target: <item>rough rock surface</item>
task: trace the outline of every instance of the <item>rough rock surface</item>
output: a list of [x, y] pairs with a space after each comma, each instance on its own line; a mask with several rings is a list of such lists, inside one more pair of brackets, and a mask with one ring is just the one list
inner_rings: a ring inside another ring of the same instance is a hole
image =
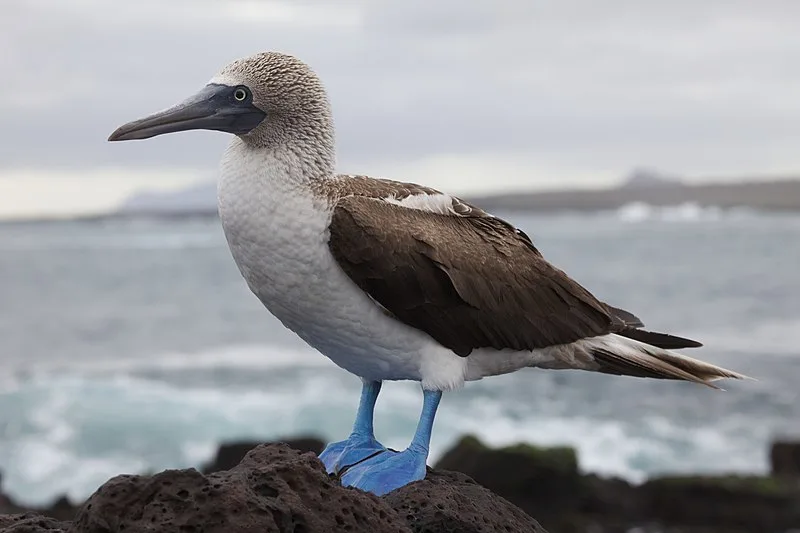
[[113, 478], [100, 487], [78, 511], [74, 521], [69, 524], [33, 514], [0, 516], [0, 533], [11, 533], [294, 533], [362, 532], [367, 533], [481, 533], [485, 532], [546, 533], [530, 516], [461, 474], [431, 472], [430, 478], [405, 487], [383, 499], [361, 491], [341, 487], [337, 480], [329, 476], [314, 453], [302, 453], [284, 444], [271, 444], [254, 447], [234, 468], [205, 475], [193, 469], [165, 471], [151, 476], [123, 475]]
[[[773, 476], [677, 476], [654, 478], [638, 486], [623, 480], [581, 473], [573, 450], [518, 445], [492, 450], [469, 436], [448, 452], [422, 482], [410, 485], [380, 499], [342, 488], [327, 476], [316, 459], [291, 451], [275, 456], [274, 446], [260, 446], [246, 461], [244, 456], [256, 443], [222, 445], [216, 459], [204, 467], [205, 476], [191, 470], [171, 471], [148, 477], [122, 476], [107, 483], [83, 506], [74, 506], [63, 497], [41, 512], [55, 520], [32, 514], [0, 491], [0, 513], [19, 513], [12, 516], [0, 516], [0, 531], [31, 533], [57, 532], [82, 533], [81, 525], [56, 520], [72, 520], [78, 511], [92, 520], [96, 531], [173, 531], [156, 526], [163, 516], [182, 532], [215, 531], [213, 519], [246, 524], [267, 520], [286, 531], [313, 533], [314, 522], [303, 523], [300, 518], [327, 511], [344, 501], [366, 517], [365, 504], [396, 518], [389, 523], [390, 531], [421, 532], [544, 531], [528, 516], [533, 516], [553, 533], [800, 533], [800, 479], [795, 473], [797, 443], [776, 443], [773, 449]], [[315, 439], [288, 440], [291, 447], [318, 452], [323, 443]], [[122, 517], [126, 530], [111, 528]], [[199, 512], [217, 513], [209, 518], [193, 516]], [[266, 487], [280, 489], [277, 498]], [[468, 477], [441, 469], [464, 472]]]
[[264, 445], [251, 450], [239, 465], [230, 470], [204, 475], [193, 469], [166, 471], [151, 477], [133, 476], [118, 476], [103, 485], [86, 503], [78, 513], [70, 532], [79, 533], [137, 532], [156, 531], [163, 533], [261, 533], [282, 532], [311, 533], [332, 531], [406, 533], [408, 529], [395, 512], [376, 497], [359, 491], [344, 489], [327, 475], [323, 466], [313, 454], [303, 454], [284, 445]]
[[505, 497], [530, 515], [535, 516], [547, 527], [558, 531], [554, 524], [564, 526], [563, 520], [576, 514], [588, 492], [579, 471], [576, 452], [570, 448], [555, 448], [541, 449], [533, 446], [521, 445], [498, 449], [487, 448], [475, 437], [464, 437], [458, 444], [444, 455], [436, 465], [437, 470], [450, 470], [465, 473], [490, 490]]
[[67, 522], [62, 522], [52, 518], [32, 513], [23, 513], [25, 514], [0, 515], [0, 530], [4, 533], [62, 533], [66, 531], [70, 524]]
[[425, 480], [405, 486], [384, 496], [384, 500], [404, 518], [414, 532], [468, 533], [533, 532], [545, 533], [544, 529], [529, 515], [503, 498], [480, 486], [467, 476], [459, 473], [429, 470]]
[[[238, 465], [249, 451], [263, 443], [259, 442], [233, 442], [231, 443], [223, 443], [218, 448], [215, 457], [207, 464], [203, 467], [201, 471], [206, 474], [230, 469]], [[298, 437], [291, 439], [278, 439], [276, 442], [284, 443], [293, 449], [302, 452], [312, 452], [316, 455], [320, 454], [324, 448], [325, 444], [322, 440], [314, 437]]]

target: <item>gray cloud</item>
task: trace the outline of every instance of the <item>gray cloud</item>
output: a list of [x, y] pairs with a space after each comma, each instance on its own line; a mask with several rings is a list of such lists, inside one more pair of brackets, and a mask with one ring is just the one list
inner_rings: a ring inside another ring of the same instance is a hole
[[104, 139], [118, 124], [172, 104], [206, 82], [220, 67], [233, 58], [270, 48], [291, 52], [310, 62], [325, 80], [334, 103], [341, 163], [348, 170], [394, 168], [442, 155], [497, 158], [506, 156], [568, 176], [572, 172], [621, 172], [639, 163], [695, 174], [800, 170], [794, 146], [800, 138], [800, 38], [796, 29], [800, 6], [796, 2], [700, 2], [582, 1], [547, 2], [524, 0], [362, 1], [335, 8], [328, 2], [256, 2], [174, 1], [5, 0], [0, 21], [0, 66], [5, 81], [0, 86], [0, 167], [78, 169], [105, 166], [213, 168], [226, 141], [223, 135], [200, 133], [164, 137], [157, 142], [110, 145]]

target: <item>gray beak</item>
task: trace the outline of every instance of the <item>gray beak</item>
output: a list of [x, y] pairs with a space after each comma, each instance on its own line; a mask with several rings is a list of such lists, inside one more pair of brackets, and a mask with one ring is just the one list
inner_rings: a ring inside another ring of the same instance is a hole
[[[110, 135], [108, 141], [119, 141], [145, 139], [168, 133], [199, 129], [220, 131], [238, 135], [247, 134], [267, 117], [265, 112], [253, 105], [251, 92], [243, 87], [233, 87], [217, 84], [209, 84], [196, 94], [179, 104], [166, 110], [126, 124], [120, 127]], [[244, 98], [237, 98], [245, 94]]]

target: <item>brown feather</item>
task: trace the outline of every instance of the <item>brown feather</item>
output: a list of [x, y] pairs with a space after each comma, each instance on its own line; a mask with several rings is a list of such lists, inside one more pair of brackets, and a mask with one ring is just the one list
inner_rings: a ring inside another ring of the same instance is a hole
[[624, 329], [618, 332], [618, 334], [653, 346], [666, 349], [674, 349], [702, 347], [702, 343], [689, 339], [667, 334], [640, 329], [632, 329]]
[[608, 333], [619, 329], [606, 307], [581, 286], [545, 260], [525, 237], [506, 222], [491, 216], [453, 216], [406, 208], [363, 196], [348, 196], [338, 200], [331, 220], [329, 248], [340, 266], [352, 280], [400, 321], [426, 332], [443, 345], [464, 357], [476, 348], [489, 347], [497, 349], [532, 350]]

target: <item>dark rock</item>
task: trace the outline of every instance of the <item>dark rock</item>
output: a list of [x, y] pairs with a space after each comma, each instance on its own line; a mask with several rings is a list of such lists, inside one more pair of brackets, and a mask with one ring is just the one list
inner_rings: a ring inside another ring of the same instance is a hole
[[65, 496], [62, 496], [50, 505], [50, 506], [46, 508], [43, 514], [49, 517], [59, 520], [72, 520], [79, 507], [74, 504]]
[[[73, 519], [79, 507], [71, 502], [66, 496], [62, 496], [46, 507], [31, 509], [18, 504], [0, 490], [0, 515], [7, 514], [16, 514], [33, 512], [61, 520], [69, 520]], [[216, 454], [212, 461], [203, 467], [202, 472], [209, 473], [224, 470], [228, 470], [236, 466], [243, 459], [247, 452], [261, 444], [257, 442], [237, 442], [222, 445], [218, 447]], [[284, 441], [292, 448], [304, 452], [310, 451], [319, 454], [324, 446], [324, 442], [318, 438], [310, 437], [299, 437]], [[2, 473], [0, 473], [0, 489], [2, 489]]]
[[477, 533], [482, 532], [547, 533], [532, 517], [462, 474], [430, 471], [427, 478], [380, 498], [358, 490], [342, 487], [335, 478], [329, 476], [314, 453], [301, 453], [285, 444], [259, 445], [247, 453], [242, 461], [232, 469], [204, 475], [193, 469], [165, 471], [152, 476], [123, 475], [110, 479], [82, 506], [71, 524], [35, 515], [11, 515], [0, 518], [0, 533], [151, 533], [267, 533], [274, 532], [311, 533], [346, 532], [393, 533]]
[[520, 444], [498, 449], [488, 448], [475, 437], [467, 436], [462, 439], [440, 459], [436, 466], [437, 470], [451, 470], [465, 473], [481, 485], [503, 497], [549, 527], [556, 529], [555, 524], [564, 525], [564, 517], [574, 516], [580, 509], [587, 494], [587, 487], [579, 472], [576, 453], [572, 448], [539, 448], [525, 444]]
[[[31, 514], [0, 516], [0, 533], [56, 532], [79, 533], [196, 532], [286, 532], [303, 533], [350, 531], [444, 533], [457, 531], [467, 533], [505, 531], [545, 533], [537, 520], [552, 531], [562, 533], [629, 533], [778, 533], [800, 529], [800, 479], [792, 473], [795, 444], [773, 446], [773, 477], [709, 476], [661, 477], [637, 486], [621, 480], [580, 473], [575, 452], [568, 448], [545, 449], [524, 444], [491, 450], [474, 438], [466, 437], [444, 456], [426, 478], [381, 498], [343, 487], [326, 474], [316, 455], [324, 445], [317, 439], [290, 440], [292, 447], [315, 452], [305, 455], [287, 445], [260, 445], [241, 443], [221, 446], [206, 475], [193, 470], [173, 470], [150, 476], [119, 476], [106, 483], [79, 510], [75, 523], [69, 524]], [[49, 516], [72, 518], [75, 508], [65, 498], [40, 512]], [[22, 513], [26, 511], [0, 492], [0, 513]]]
[[748, 531], [758, 532], [785, 531], [800, 527], [800, 487], [794, 483], [786, 483], [777, 478], [736, 476], [687, 476], [683, 477], [664, 477], [648, 481], [639, 487], [642, 508], [640, 513], [650, 520], [666, 524], [712, 528], [719, 531]]
[[667, 477], [653, 479], [637, 487], [623, 480], [580, 474], [574, 452], [564, 448], [544, 449], [522, 445], [491, 450], [473, 437], [465, 437], [438, 462], [437, 469], [459, 470], [534, 517], [547, 528], [558, 532], [579, 531], [627, 531], [633, 527], [652, 528], [657, 531], [750, 532], [758, 533], [784, 531], [800, 527], [800, 483], [796, 480], [762, 477], [717, 476], [711, 477]]
[[460, 473], [429, 470], [425, 479], [406, 486], [386, 495], [383, 499], [404, 518], [414, 532], [439, 533], [494, 533], [503, 532], [526, 533], [546, 533], [536, 520], [503, 498], [494, 494], [465, 475]]
[[275, 532], [318, 533], [340, 531], [380, 533], [409, 533], [409, 528], [391, 507], [373, 495], [342, 487], [327, 475], [321, 462], [312, 454], [303, 454], [283, 444], [259, 446], [249, 452], [240, 464], [230, 470], [204, 475], [193, 469], [164, 471], [151, 477], [135, 476], [118, 476], [103, 485], [86, 503], [78, 513], [69, 533], [105, 533], [121, 531], [132, 533], [155, 531], [162, 533], [262, 533]]
[[[34, 513], [40, 513], [44, 516], [58, 520], [68, 520], [72, 519], [77, 509], [65, 496], [59, 498], [49, 506], [43, 509], [29, 509], [15, 502], [11, 498], [0, 491], [0, 519], [10, 516], [40, 516]], [[2, 481], [2, 476], [0, 476], [0, 482]], [[2, 485], [0, 483], [0, 489], [2, 489]], [[0, 531], [2, 531], [2, 526], [0, 526]]]
[[[641, 516], [640, 492], [637, 487], [622, 479], [601, 477], [593, 474], [583, 476], [584, 494], [574, 515], [564, 514], [552, 518], [554, 525], [572, 524], [573, 528], [577, 524], [582, 526], [579, 531], [589, 530], [589, 526], [597, 526], [602, 524], [603, 528], [597, 531], [613, 531], [628, 532], [634, 524], [638, 525], [647, 521], [647, 516]], [[638, 533], [645, 533], [644, 529]]]
[[[263, 443], [259, 442], [234, 442], [221, 444], [218, 448], [215, 457], [206, 465], [200, 470], [206, 474], [219, 471], [228, 470], [238, 465], [248, 452]], [[317, 455], [323, 450], [325, 443], [321, 440], [315, 437], [301, 437], [285, 440], [278, 440], [274, 443], [285, 443], [291, 448], [303, 452], [312, 452]]]
[[66, 531], [69, 526], [69, 522], [64, 522], [58, 521], [52, 518], [30, 513], [18, 514], [0, 515], [0, 530], [4, 533], [62, 533]]
[[794, 478], [800, 479], [800, 442], [777, 441], [772, 444], [770, 452], [771, 470], [772, 475], [777, 477]]

